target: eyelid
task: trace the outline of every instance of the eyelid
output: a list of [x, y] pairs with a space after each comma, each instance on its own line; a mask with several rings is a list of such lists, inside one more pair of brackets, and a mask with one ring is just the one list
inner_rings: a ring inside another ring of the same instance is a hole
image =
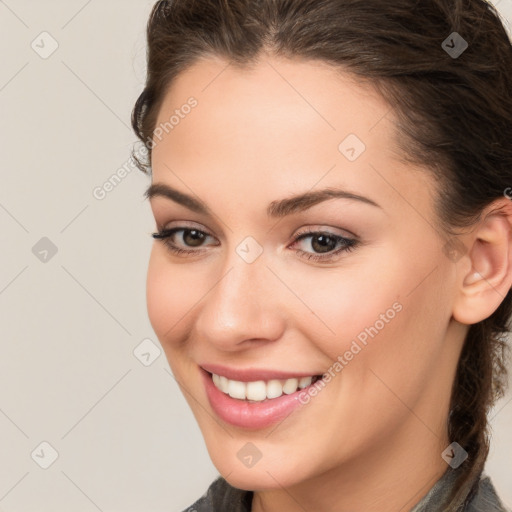
[[162, 225], [157, 223], [157, 230], [161, 232], [162, 231], [168, 231], [179, 228], [186, 229], [196, 229], [212, 237], [217, 238], [216, 236], [211, 233], [208, 229], [198, 223], [194, 223], [193, 221], [183, 221], [177, 220], [170, 223]]
[[360, 238], [356, 234], [346, 229], [337, 227], [320, 224], [316, 225], [311, 225], [306, 228], [302, 228], [292, 235], [295, 238], [300, 237], [301, 235], [314, 233], [325, 232], [337, 236], [344, 238], [349, 238], [357, 240]]

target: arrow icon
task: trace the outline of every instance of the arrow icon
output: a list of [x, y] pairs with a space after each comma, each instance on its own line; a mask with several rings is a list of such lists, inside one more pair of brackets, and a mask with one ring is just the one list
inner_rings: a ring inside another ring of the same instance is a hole
[[57, 246], [47, 237], [42, 237], [32, 248], [32, 252], [42, 263], [46, 263], [52, 259], [58, 251]]
[[55, 448], [49, 443], [43, 440], [31, 453], [31, 458], [37, 465], [43, 469], [49, 468], [57, 459], [59, 455]]
[[134, 349], [133, 353], [135, 357], [139, 360], [141, 364], [147, 367], [153, 364], [160, 355], [162, 351], [153, 343], [151, 339], [146, 338]]
[[236, 248], [237, 253], [245, 262], [249, 264], [253, 262], [262, 254], [263, 250], [262, 246], [252, 237], [248, 236], [240, 242]]
[[457, 443], [453, 442], [445, 449], [441, 455], [445, 462], [449, 465], [454, 469], [458, 467], [465, 461], [469, 454], [464, 450], [464, 448]]
[[343, 156], [348, 160], [352, 162], [356, 160], [366, 149], [366, 147], [361, 139], [352, 133], [347, 135], [343, 141], [339, 144], [338, 149]]
[[444, 51], [445, 51], [454, 59], [458, 58], [468, 47], [468, 42], [457, 32], [452, 32], [442, 43], [441, 45]]
[[57, 41], [51, 34], [46, 31], [43, 31], [34, 38], [31, 43], [31, 48], [43, 59], [47, 59], [58, 49], [59, 45]]
[[237, 456], [242, 463], [248, 468], [252, 468], [260, 460], [262, 456], [262, 452], [252, 443], [248, 442], [237, 452]]

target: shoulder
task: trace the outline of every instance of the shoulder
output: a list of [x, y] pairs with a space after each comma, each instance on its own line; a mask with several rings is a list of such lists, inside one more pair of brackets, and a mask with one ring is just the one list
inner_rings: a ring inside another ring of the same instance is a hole
[[468, 512], [511, 512], [510, 509], [506, 508], [500, 499], [495, 489], [489, 476], [483, 475], [482, 476], [479, 481], [477, 489], [473, 497], [465, 510]]
[[233, 487], [223, 478], [219, 476], [209, 487], [205, 493], [192, 505], [182, 512], [250, 512], [253, 492], [239, 489]]

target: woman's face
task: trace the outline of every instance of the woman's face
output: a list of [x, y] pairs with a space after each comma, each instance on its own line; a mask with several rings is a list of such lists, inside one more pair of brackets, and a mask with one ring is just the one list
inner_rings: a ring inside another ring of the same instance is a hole
[[[147, 276], [148, 316], [203, 434], [210, 455], [219, 472], [237, 487], [251, 489], [289, 487], [338, 470], [353, 481], [393, 459], [414, 467], [421, 461], [441, 461], [441, 453], [449, 442], [445, 430], [451, 386], [465, 328], [451, 318], [456, 273], [453, 259], [444, 248], [445, 240], [435, 228], [434, 182], [426, 171], [399, 161], [393, 139], [393, 116], [388, 105], [368, 88], [322, 63], [283, 60], [272, 57], [245, 71], [213, 58], [196, 63], [174, 81], [160, 110], [154, 139], [152, 184], [170, 187], [181, 195], [164, 194], [164, 187], [154, 188], [150, 201], [158, 230], [179, 229], [165, 241], [188, 253], [173, 253], [163, 239], [154, 241]], [[324, 375], [324, 380], [303, 389], [294, 377]], [[218, 373], [224, 392], [217, 389], [209, 373]], [[290, 201], [292, 197], [312, 194], [312, 198]], [[282, 396], [262, 400], [266, 393]], [[241, 398], [250, 389], [250, 400]]]

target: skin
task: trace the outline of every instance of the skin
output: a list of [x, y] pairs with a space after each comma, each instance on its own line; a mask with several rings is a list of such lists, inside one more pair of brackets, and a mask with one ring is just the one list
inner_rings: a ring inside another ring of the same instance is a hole
[[[491, 214], [460, 237], [468, 252], [450, 259], [443, 249], [447, 237], [438, 229], [434, 208], [435, 184], [427, 170], [402, 162], [393, 140], [394, 116], [386, 102], [368, 87], [321, 62], [292, 61], [266, 55], [250, 70], [237, 69], [220, 58], [203, 59], [177, 77], [168, 91], [157, 118], [163, 123], [193, 95], [199, 104], [153, 147], [153, 183], [164, 183], [205, 202], [214, 215], [201, 215], [167, 198], [155, 196], [150, 201], [157, 229], [184, 226], [211, 234], [197, 247], [180, 231], [173, 240], [181, 248], [201, 251], [187, 256], [172, 254], [162, 241], [154, 241], [147, 276], [147, 304], [150, 321], [164, 349], [174, 375], [197, 420], [214, 465], [232, 486], [255, 491], [252, 511], [410, 511], [449, 467], [440, 455], [451, 442], [446, 429], [451, 387], [467, 326], [491, 315], [511, 286], [510, 200], [504, 198], [495, 202], [503, 211]], [[233, 427], [216, 417], [207, 399], [197, 364], [218, 363], [233, 367], [283, 369], [320, 375], [348, 350], [352, 341], [397, 302], [402, 308], [318, 394], [276, 426], [258, 430]], [[374, 200], [380, 207], [349, 199], [332, 199], [281, 219], [267, 218], [266, 209], [270, 202], [324, 187], [339, 187]], [[295, 243], [298, 231], [306, 228], [358, 239], [361, 244], [325, 263], [308, 260], [297, 251], [321, 255], [311, 236]], [[356, 134], [367, 149], [352, 163], [337, 148], [348, 134]], [[264, 252], [250, 265], [235, 250], [248, 235], [258, 242]], [[263, 457], [249, 469], [236, 456], [247, 442], [253, 442]]]

